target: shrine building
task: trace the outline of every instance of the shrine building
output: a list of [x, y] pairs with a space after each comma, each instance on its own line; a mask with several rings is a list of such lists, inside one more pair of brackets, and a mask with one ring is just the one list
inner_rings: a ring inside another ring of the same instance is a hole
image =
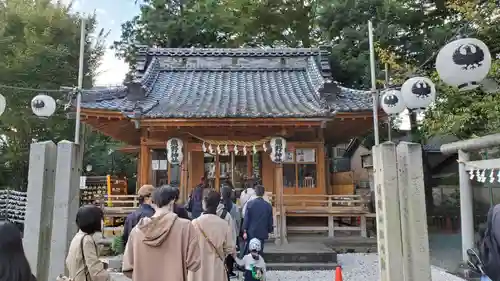
[[[248, 178], [261, 182], [268, 192], [276, 193], [282, 187], [284, 194], [311, 195], [339, 194], [333, 182], [329, 148], [366, 132], [372, 128], [372, 98], [369, 92], [344, 88], [332, 83], [327, 50], [311, 48], [251, 49], [173, 49], [140, 47], [137, 52], [134, 81], [122, 87], [96, 89], [83, 94], [81, 115], [83, 122], [103, 133], [127, 144], [127, 149], [138, 154], [138, 186], [145, 184], [176, 184], [180, 186], [181, 197], [185, 198], [204, 176], [216, 190], [224, 180], [230, 180], [237, 189], [241, 189]], [[273, 145], [277, 139], [285, 145], [283, 153], [280, 163], [273, 162], [272, 153], [279, 153]]]

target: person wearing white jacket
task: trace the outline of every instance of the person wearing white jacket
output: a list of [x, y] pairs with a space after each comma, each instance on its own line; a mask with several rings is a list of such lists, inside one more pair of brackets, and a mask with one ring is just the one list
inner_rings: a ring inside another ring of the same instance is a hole
[[241, 192], [240, 199], [241, 200], [239, 200], [242, 212], [242, 218], [244, 218], [245, 214], [244, 212], [246, 208], [246, 205], [250, 200], [255, 198], [255, 190], [253, 187], [249, 187], [247, 188]]

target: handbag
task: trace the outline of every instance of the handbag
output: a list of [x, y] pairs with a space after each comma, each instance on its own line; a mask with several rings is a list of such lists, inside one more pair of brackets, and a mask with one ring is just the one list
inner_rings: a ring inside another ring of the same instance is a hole
[[225, 258], [223, 254], [221, 254], [215, 245], [208, 237], [197, 221], [196, 220], [196, 225], [205, 239], [211, 247], [215, 252], [218, 257], [222, 262], [225, 270], [225, 275], [227, 279], [227, 270], [228, 272], [225, 262]]

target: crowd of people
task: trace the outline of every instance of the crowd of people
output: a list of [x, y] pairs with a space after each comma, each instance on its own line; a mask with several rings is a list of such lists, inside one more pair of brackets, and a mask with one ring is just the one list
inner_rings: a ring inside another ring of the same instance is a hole
[[[166, 185], [156, 188], [151, 185], [143, 185], [138, 192], [140, 207], [126, 218], [122, 237], [125, 245], [122, 269], [123, 274], [136, 281], [145, 281], [162, 279], [176, 281], [215, 281], [228, 280], [237, 276], [236, 272], [241, 270], [244, 281], [265, 280], [266, 265], [263, 257], [264, 245], [273, 229], [273, 219], [272, 208], [262, 185], [249, 185], [242, 192], [237, 205], [234, 189], [230, 182], [223, 183], [220, 188], [220, 193], [210, 187], [203, 177], [201, 182], [194, 188], [185, 205], [178, 204], [180, 190], [174, 186]], [[98, 248], [94, 234], [102, 231], [104, 213], [97, 205], [87, 205], [80, 208], [76, 216], [76, 224], [79, 230], [72, 240], [67, 254], [66, 265], [69, 275], [60, 280], [85, 281], [110, 281], [110, 273], [107, 269], [107, 265], [100, 260]], [[0, 281], [36, 281], [25, 256], [22, 241], [22, 233], [17, 225], [7, 222], [0, 222]]]

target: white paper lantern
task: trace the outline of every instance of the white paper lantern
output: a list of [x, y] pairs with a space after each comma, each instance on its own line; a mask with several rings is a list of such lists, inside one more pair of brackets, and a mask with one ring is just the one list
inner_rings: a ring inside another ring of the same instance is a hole
[[6, 106], [6, 100], [4, 96], [0, 94], [0, 116], [5, 112]]
[[272, 161], [276, 163], [282, 163], [285, 157], [286, 141], [284, 138], [280, 137], [275, 137], [270, 140], [271, 147], [271, 152], [270, 156]]
[[181, 164], [183, 159], [183, 152], [182, 154], [183, 148], [183, 143], [181, 139], [176, 138], [172, 138], [167, 141], [167, 158], [169, 163], [176, 165]]
[[47, 95], [41, 94], [39, 94], [33, 98], [31, 102], [31, 106], [33, 113], [39, 117], [45, 118], [49, 117], [54, 114], [54, 113], [56, 109], [56, 104], [55, 100], [51, 97]]
[[436, 92], [435, 85], [429, 78], [423, 77], [414, 77], [409, 79], [402, 85], [401, 90], [402, 97], [405, 104], [407, 108], [412, 109], [423, 109], [427, 107], [435, 100], [436, 96]]
[[460, 91], [473, 89], [479, 86], [481, 81], [486, 77], [491, 67], [492, 58], [488, 47], [480, 40], [473, 38], [464, 38], [450, 42], [441, 49], [436, 58], [436, 69], [441, 79], [447, 84], [451, 86], [458, 87]]
[[385, 92], [382, 96], [381, 101], [381, 106], [385, 113], [389, 115], [396, 115], [402, 112], [406, 109], [406, 106], [403, 100], [401, 92], [397, 90], [390, 90]]

